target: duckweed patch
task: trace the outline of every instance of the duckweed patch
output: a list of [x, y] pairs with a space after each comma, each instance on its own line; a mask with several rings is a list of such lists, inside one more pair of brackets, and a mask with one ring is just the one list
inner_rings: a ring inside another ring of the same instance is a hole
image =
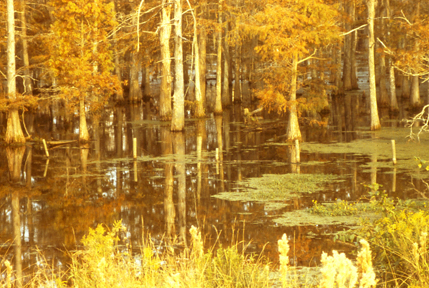
[[282, 209], [290, 205], [288, 203], [280, 202], [268, 202], [264, 204], [264, 210], [268, 212], [270, 211], [274, 211]]
[[281, 175], [275, 174], [266, 174], [261, 177], [255, 178], [250, 178], [243, 181], [240, 183], [246, 189], [241, 192], [224, 192], [214, 195], [213, 197], [225, 200], [234, 201], [253, 201], [257, 202], [278, 201], [282, 201], [300, 197], [302, 193], [313, 193], [322, 191], [324, 184], [333, 182], [334, 181], [342, 181], [337, 175], [325, 174], [285, 174]]
[[297, 210], [289, 212], [284, 213], [279, 217], [272, 220], [279, 225], [288, 226], [293, 226], [316, 225], [338, 225], [340, 224], [348, 226], [353, 226], [359, 224], [361, 218], [377, 218], [378, 214], [374, 212], [370, 213], [364, 211], [360, 211], [354, 215], [330, 216], [332, 215], [326, 216], [311, 213], [309, 209], [304, 210]]
[[392, 157], [392, 151], [391, 140], [396, 140], [396, 145], [397, 163], [395, 167], [398, 171], [401, 170], [412, 175], [416, 173], [416, 164], [415, 157], [425, 158], [427, 154], [427, 148], [429, 144], [429, 133], [421, 134], [420, 142], [411, 141], [407, 136], [410, 132], [409, 128], [394, 128], [384, 127], [382, 130], [373, 132], [358, 131], [363, 136], [371, 136], [368, 138], [358, 139], [348, 143], [332, 143], [328, 144], [305, 142], [300, 145], [303, 152], [311, 153], [334, 154], [350, 154], [366, 156], [371, 156], [373, 160], [360, 166], [363, 168], [368, 168], [372, 167], [383, 168], [392, 168], [394, 167], [391, 161]]

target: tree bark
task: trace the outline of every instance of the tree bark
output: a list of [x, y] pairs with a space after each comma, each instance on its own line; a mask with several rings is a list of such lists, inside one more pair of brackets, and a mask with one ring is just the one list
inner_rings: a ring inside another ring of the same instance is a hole
[[[357, 75], [356, 53], [357, 45], [358, 35], [357, 31], [356, 31], [352, 33], [351, 40], [351, 50], [352, 48], [351, 55], [351, 82], [352, 88], [353, 90], [357, 90], [359, 89]], [[356, 18], [356, 4], [354, 0], [353, 2], [352, 11], [352, 15], [351, 15], [353, 23], [355, 22]]]
[[21, 18], [21, 31], [23, 56], [24, 72], [24, 93], [22, 94], [31, 95], [32, 93], [32, 83], [30, 75], [28, 50], [26, 21], [26, 5], [25, 0], [21, 0], [22, 11], [20, 16]]
[[[413, 107], [418, 107], [420, 104], [420, 96], [419, 81], [419, 77], [417, 76], [411, 76], [411, 90], [410, 105]], [[416, 7], [413, 19], [414, 23], [416, 23], [419, 21], [420, 13], [420, 0], [419, 0], [414, 4], [418, 7]], [[418, 37], [415, 37], [414, 42], [414, 49], [417, 54], [419, 50], [419, 42]], [[417, 36], [419, 35], [414, 35]]]
[[[145, 63], [147, 64], [143, 67], [144, 73], [144, 91], [143, 95], [145, 96], [149, 96], [151, 95], [150, 78], [150, 67], [148, 64], [148, 62]], [[149, 58], [149, 54], [147, 50], [146, 51], [145, 53], [147, 58], [148, 56]]]
[[336, 94], [339, 95], [343, 94], [343, 86], [341, 76], [341, 68], [342, 58], [341, 47], [341, 43], [338, 43], [337, 46], [337, 50], [333, 52], [336, 53], [336, 57], [335, 58], [336, 62], [335, 63], [337, 67], [335, 73], [335, 85], [337, 88]]
[[195, 91], [196, 105], [195, 116], [196, 118], [200, 118], [205, 117], [205, 113], [204, 104], [202, 100], [201, 85], [201, 74], [200, 76], [201, 70], [200, 66], [201, 62], [200, 60], [199, 45], [197, 29], [196, 9], [195, 8], [193, 13], [194, 23], [194, 37], [193, 42], [195, 58]]
[[[389, 83], [390, 99], [390, 110], [393, 111], [398, 111], [398, 103], [396, 93], [396, 82], [395, 71], [393, 63], [393, 57], [390, 56], [388, 59], [389, 75], [389, 79], [390, 79]], [[392, 13], [390, 5], [390, 0], [386, 0], [385, 5], [386, 3], [386, 9], [387, 17], [389, 20], [387, 26], [386, 25], [388, 35], [391, 35], [390, 30], [391, 32], [391, 27]], [[389, 44], [391, 41], [390, 36], [387, 37]]]
[[[15, 53], [15, 28], [14, 9], [13, 0], [7, 0], [7, 85], [8, 93], [7, 97], [12, 101], [16, 100], [16, 80], [15, 76], [16, 72]], [[8, 111], [7, 126], [5, 138], [5, 142], [9, 144], [18, 143], [26, 143], [25, 138], [23, 134], [19, 118], [18, 109], [11, 109]]]
[[389, 67], [390, 87], [390, 111], [391, 109], [393, 111], [398, 110], [398, 105], [396, 93], [396, 83], [394, 66], [392, 62], [393, 61], [389, 56]]
[[[117, 40], [117, 33], [119, 30], [114, 29], [112, 37], [113, 37], [114, 47], [113, 46], [114, 51], [115, 75], [116, 75], [120, 83], [122, 82], [121, 72], [120, 63], [119, 54], [117, 50], [118, 41]], [[116, 101], [119, 102], [123, 102], [124, 100], [123, 93], [119, 93], [117, 94], [116, 95]], [[115, 18], [116, 21], [116, 4], [114, 0], [113, 6]]]
[[420, 104], [420, 96], [419, 81], [419, 77], [417, 76], [411, 76], [411, 81], [412, 79], [411, 86], [410, 105], [413, 107], [418, 107]]
[[289, 116], [289, 120], [287, 125], [286, 136], [287, 141], [301, 140], [301, 134], [299, 126], [298, 118], [297, 113], [296, 94], [297, 88], [297, 80], [298, 56], [296, 51], [293, 55], [292, 69], [291, 86], [290, 97], [289, 101], [290, 103]]
[[[201, 98], [202, 106], [204, 110], [204, 114], [205, 113], [206, 105], [206, 66], [207, 68], [206, 59], [206, 55], [207, 37], [207, 33], [205, 27], [203, 26], [200, 31], [199, 44], [199, 52], [200, 56], [199, 58], [200, 62], [199, 66], [200, 70], [200, 86]], [[205, 6], [203, 9], [206, 10]]]
[[216, 72], [217, 70], [216, 77], [216, 99], [214, 113], [217, 114], [222, 114], [222, 89], [221, 84], [222, 86], [222, 52], [222, 6], [223, 0], [219, 0], [218, 9], [218, 17], [219, 27], [217, 45], [217, 61]]
[[376, 90], [375, 67], [375, 63], [374, 48], [375, 44], [374, 37], [374, 29], [375, 7], [375, 0], [367, 0], [368, 14], [368, 20], [369, 42], [368, 40], [369, 46], [368, 45], [369, 53], [368, 57], [369, 65], [369, 71], [370, 93], [370, 100], [371, 126], [370, 130], [379, 130], [381, 127], [378, 114], [377, 101]]
[[380, 52], [379, 56], [380, 58], [379, 64], [380, 68], [379, 92], [380, 92], [379, 100], [379, 104], [381, 107], [385, 107], [389, 105], [389, 98], [387, 89], [386, 76], [387, 78], [386, 69], [386, 63], [385, 56], [384, 52]]
[[139, 84], [139, 80], [140, 62], [140, 56], [138, 51], [136, 50], [135, 50], [131, 52], [131, 60], [130, 75], [130, 79], [129, 83], [130, 87], [129, 96], [129, 101], [132, 103], [136, 103], [142, 100], [142, 92]]
[[[379, 102], [378, 104], [382, 107], [387, 107], [389, 104], [389, 97], [387, 89], [387, 81], [386, 76], [387, 78], [386, 69], [386, 60], [384, 51], [381, 51], [378, 53], [379, 57], [379, 69], [380, 73], [379, 88], [380, 95], [379, 96]], [[381, 33], [380, 37], [381, 39], [384, 43], [386, 42], [385, 38], [386, 24], [384, 18], [388, 15], [385, 15], [385, 5], [382, 5], [383, 3], [380, 6], [380, 10], [379, 14], [381, 18], [380, 21]]]
[[79, 142], [83, 142], [84, 143], [89, 141], [89, 136], [86, 119], [85, 104], [85, 102], [82, 95], [81, 98], [79, 102], [79, 114], [80, 118], [79, 129]]
[[[351, 38], [353, 33], [349, 33], [351, 34], [346, 35], [344, 41], [344, 53], [343, 76], [343, 85], [345, 91], [353, 90], [352, 89], [351, 72], [352, 58], [351, 60], [352, 42]], [[348, 0], [345, 9], [346, 15], [350, 17], [351, 16], [352, 4]], [[345, 25], [345, 30], [350, 32], [351, 28], [350, 19], [347, 19]]]
[[239, 54], [240, 47], [241, 46], [237, 45], [235, 47], [235, 68], [234, 95], [234, 102], [240, 102], [241, 100], [241, 93], [240, 74], [240, 52]]
[[184, 131], [184, 121], [185, 117], [184, 112], [184, 82], [183, 59], [182, 34], [182, 11], [181, 0], [175, 0], [174, 10], [175, 30], [175, 48], [174, 52], [175, 64], [175, 82], [174, 86], [173, 107], [171, 126], [172, 131]]
[[170, 21], [171, 15], [171, 3], [168, 2], [168, 0], [163, 0], [162, 5], [163, 5], [162, 12], [162, 19], [160, 33], [161, 54], [162, 68], [161, 88], [160, 95], [160, 116], [161, 120], [170, 120], [172, 111], [171, 108], [171, 84], [172, 80], [171, 75], [171, 63], [170, 48], [169, 41], [171, 33], [171, 25]]
[[405, 75], [403, 75], [402, 80], [402, 98], [406, 99], [409, 98], [410, 98], [410, 94], [411, 90], [410, 85], [410, 81], [409, 76]]

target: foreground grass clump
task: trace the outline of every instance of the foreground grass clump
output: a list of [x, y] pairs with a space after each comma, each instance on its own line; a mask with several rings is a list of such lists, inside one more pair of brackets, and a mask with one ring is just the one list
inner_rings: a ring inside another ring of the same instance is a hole
[[[125, 231], [125, 227], [119, 221], [114, 223], [112, 230], [108, 232], [103, 225], [98, 225], [96, 229], [89, 229], [89, 233], [82, 240], [85, 249], [71, 254], [71, 264], [68, 271], [61, 275], [53, 274], [51, 268], [41, 271], [37, 271], [28, 284], [29, 287], [69, 287], [90, 288], [118, 287], [123, 288], [130, 287], [272, 287], [270, 277], [270, 270], [266, 261], [261, 257], [256, 258], [245, 254], [244, 251], [240, 251], [242, 244], [238, 243], [228, 248], [210, 249], [204, 252], [201, 234], [195, 227], [190, 228], [191, 240], [191, 246], [184, 249], [179, 253], [172, 248], [167, 248], [165, 253], [158, 253], [158, 250], [148, 236], [144, 241], [140, 255], [131, 255], [129, 247], [118, 244], [127, 239], [120, 239], [121, 234]], [[0, 278], [0, 288], [4, 284]], [[166, 247], [172, 247], [173, 243]], [[7, 283], [11, 283], [10, 277]], [[4, 287], [9, 287], [6, 283]]]
[[[333, 256], [322, 254], [322, 262], [323, 266], [318, 277], [308, 280], [307, 275], [298, 275], [296, 267], [290, 266], [288, 253], [290, 248], [286, 234], [278, 241], [280, 266], [278, 270], [271, 269], [263, 258], [249, 256], [239, 249], [243, 243], [238, 243], [227, 248], [210, 249], [205, 253], [200, 231], [194, 227], [190, 228], [191, 242], [190, 247], [177, 254], [172, 248], [167, 248], [167, 252], [160, 254], [148, 236], [144, 241], [142, 250], [139, 255], [131, 255], [128, 245], [119, 245], [120, 241], [125, 241], [124, 237], [120, 240], [121, 235], [126, 229], [119, 220], [114, 223], [112, 230], [108, 232], [101, 224], [95, 229], [90, 229], [88, 234], [82, 240], [85, 249], [72, 254], [69, 270], [59, 276], [45, 261], [34, 274], [31, 280], [24, 286], [29, 287], [77, 287], [81, 288], [90, 287], [210, 287], [312, 287], [327, 288], [340, 287], [348, 287], [352, 288], [359, 284], [363, 288], [375, 287], [375, 275], [372, 269], [370, 248], [366, 240], [361, 240], [362, 249], [359, 253], [356, 267], [343, 253], [333, 252]], [[4, 279], [0, 278], [0, 287], [20, 287], [14, 278], [11, 265], [8, 261], [4, 261], [6, 268]]]
[[426, 202], [419, 202], [411, 200], [402, 201], [393, 199], [380, 189], [380, 185], [375, 184], [370, 187], [370, 210], [378, 212], [380, 217], [376, 218], [363, 218], [358, 229], [348, 231], [339, 239], [352, 241], [362, 238], [367, 239], [374, 253], [374, 264], [376, 271], [387, 287], [429, 287], [429, 264], [428, 241], [427, 241], [429, 222], [429, 212], [426, 206]]
[[353, 262], [346, 257], [344, 253], [338, 253], [335, 249], [332, 253], [332, 256], [328, 256], [326, 252], [322, 254], [321, 263], [322, 261], [321, 275], [318, 285], [308, 285], [305, 281], [299, 280], [297, 276], [294, 272], [294, 267], [289, 267], [289, 258], [287, 255], [290, 249], [286, 235], [285, 233], [282, 238], [278, 242], [279, 247], [280, 273], [280, 280], [283, 288], [290, 287], [308, 287], [331, 288], [352, 288], [357, 286], [360, 288], [375, 288], [377, 282], [375, 273], [372, 264], [371, 252], [370, 247], [367, 241], [362, 238], [360, 242], [362, 247], [358, 254], [356, 266]]

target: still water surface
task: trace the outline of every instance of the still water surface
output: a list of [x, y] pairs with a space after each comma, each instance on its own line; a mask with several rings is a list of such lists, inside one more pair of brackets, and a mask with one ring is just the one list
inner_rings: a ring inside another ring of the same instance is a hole
[[[314, 151], [303, 145], [300, 154], [301, 164], [297, 164], [283, 141], [285, 122], [265, 113], [260, 125], [245, 125], [243, 119], [243, 106], [235, 105], [220, 116], [197, 120], [187, 119], [185, 133], [170, 133], [170, 123], [158, 121], [156, 111], [150, 104], [107, 108], [101, 118], [91, 120], [89, 124], [92, 141], [88, 146], [79, 146], [76, 142], [58, 146], [50, 145], [48, 159], [40, 142], [27, 143], [26, 148], [14, 154], [4, 148], [0, 149], [0, 233], [1, 255], [11, 259], [18, 253], [13, 248], [14, 235], [19, 235], [21, 242], [22, 266], [24, 273], [30, 271], [38, 259], [36, 247], [42, 251], [48, 261], [58, 267], [68, 262], [67, 252], [80, 248], [80, 238], [91, 228], [102, 222], [110, 226], [116, 220], [122, 219], [133, 247], [138, 250], [143, 233], [150, 234], [155, 244], [161, 244], [162, 238], [178, 236], [181, 246], [186, 245], [189, 238], [187, 232], [192, 225], [200, 227], [208, 246], [218, 242], [226, 246], [237, 239], [251, 242], [248, 251], [259, 253], [265, 245], [264, 252], [274, 264], [277, 260], [277, 240], [286, 232], [292, 242], [291, 257], [294, 264], [306, 266], [317, 266], [322, 251], [351, 251], [349, 246], [333, 241], [331, 233], [344, 229], [342, 225], [283, 226], [272, 220], [284, 212], [311, 207], [312, 201], [325, 202], [340, 200], [357, 200], [368, 191], [362, 184], [379, 183], [391, 194], [402, 198], [411, 197], [410, 188], [424, 188], [418, 179], [414, 179], [407, 169], [396, 169], [384, 158], [375, 161], [384, 165], [374, 165], [374, 155], [336, 151]], [[292, 199], [283, 199], [283, 208], [275, 209], [264, 203], [252, 201], [228, 201], [211, 197], [222, 192], [238, 192], [247, 190], [240, 181], [266, 174], [282, 174], [286, 173], [317, 174], [332, 174], [340, 176], [344, 181], [326, 184], [321, 192], [303, 195]], [[328, 127], [302, 127], [304, 143], [322, 144], [327, 147], [336, 143], [351, 143], [363, 138], [379, 137], [368, 132], [368, 120], [367, 99], [355, 95], [356, 102], [334, 98], [334, 108], [328, 120]], [[33, 137], [50, 140], [77, 140], [78, 122], [65, 125], [59, 116], [33, 115], [27, 113], [26, 125]], [[401, 122], [385, 114], [383, 124], [405, 139], [408, 131]], [[20, 166], [17, 176], [11, 172], [12, 155], [17, 155], [14, 166]], [[137, 139], [137, 160], [132, 157], [133, 137]], [[407, 117], [402, 110], [397, 119]]]

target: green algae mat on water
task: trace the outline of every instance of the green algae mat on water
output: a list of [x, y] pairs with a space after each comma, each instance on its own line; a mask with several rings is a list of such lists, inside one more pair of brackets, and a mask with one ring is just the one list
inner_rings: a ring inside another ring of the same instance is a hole
[[341, 224], [350, 227], [355, 226], [359, 223], [361, 218], [371, 219], [375, 219], [381, 216], [374, 212], [361, 211], [357, 211], [355, 215], [333, 216], [327, 216], [309, 213], [311, 212], [306, 209], [304, 210], [297, 210], [283, 213], [282, 215], [273, 219], [273, 222], [283, 226], [292, 226], [315, 225], [337, 225]]
[[[361, 155], [371, 157], [371, 161], [361, 164], [359, 168], [368, 169], [363, 172], [370, 172], [369, 168], [396, 168], [398, 172], [404, 172], [419, 178], [425, 178], [429, 177], [428, 172], [424, 175], [420, 175], [415, 158], [417, 157], [425, 160], [429, 160], [428, 150], [429, 144], [429, 133], [422, 133], [420, 136], [420, 141], [414, 141], [409, 138], [410, 128], [390, 127], [384, 127], [378, 131], [359, 131], [359, 134], [366, 137], [354, 140], [350, 142], [337, 142], [326, 144], [311, 142], [305, 142], [301, 144], [302, 151], [308, 153], [333, 154], [346, 154]], [[396, 151], [397, 165], [392, 165], [392, 147], [391, 140], [395, 140], [396, 144]], [[392, 171], [385, 169], [384, 173], [392, 173]]]
[[250, 201], [261, 202], [282, 201], [300, 197], [302, 193], [314, 193], [324, 190], [324, 185], [336, 181], [340, 181], [339, 176], [327, 174], [285, 174], [281, 175], [275, 174], [267, 174], [260, 177], [250, 178], [240, 182], [241, 186], [244, 187], [242, 192], [223, 192], [212, 196], [220, 199], [232, 201]]

